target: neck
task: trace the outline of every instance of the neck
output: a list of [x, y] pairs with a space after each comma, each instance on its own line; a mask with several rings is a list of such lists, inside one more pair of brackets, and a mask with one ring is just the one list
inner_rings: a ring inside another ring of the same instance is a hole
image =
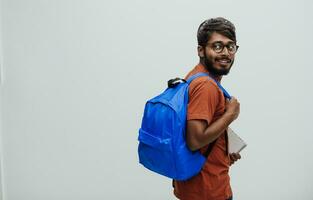
[[205, 64], [202, 60], [200, 60], [200, 64], [204, 67], [209, 74], [211, 78], [215, 79], [216, 81], [221, 82], [223, 76], [221, 75], [217, 75], [213, 73], [208, 70]]

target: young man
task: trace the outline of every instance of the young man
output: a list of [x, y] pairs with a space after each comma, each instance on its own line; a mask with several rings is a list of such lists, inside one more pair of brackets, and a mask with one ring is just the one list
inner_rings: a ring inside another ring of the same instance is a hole
[[199, 72], [207, 73], [212, 78], [202, 77], [196, 79], [190, 84], [189, 93], [189, 99], [187, 119], [187, 128], [186, 139], [188, 146], [192, 151], [199, 150], [204, 153], [211, 144], [213, 146], [204, 166], [199, 174], [186, 181], [174, 181], [174, 193], [176, 197], [182, 200], [225, 200], [232, 199], [232, 192], [230, 184], [229, 170], [229, 166], [240, 158], [240, 154], [228, 154], [228, 140], [226, 131], [228, 127], [238, 116], [240, 111], [240, 104], [234, 96], [229, 100], [225, 99], [222, 92], [219, 88], [215, 81], [220, 82], [223, 76], [228, 74], [234, 62], [235, 54], [238, 48], [236, 41], [235, 26], [230, 22], [222, 17], [205, 20], [199, 27], [197, 35], [198, 43], [198, 55], [200, 58], [200, 63], [195, 68], [190, 71], [186, 78]]

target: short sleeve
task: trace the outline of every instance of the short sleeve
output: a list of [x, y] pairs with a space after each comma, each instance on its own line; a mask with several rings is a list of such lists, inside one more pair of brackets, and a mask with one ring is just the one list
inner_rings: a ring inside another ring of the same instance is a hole
[[202, 120], [206, 120], [209, 125], [212, 121], [219, 101], [219, 91], [218, 87], [214, 81], [209, 79], [206, 77], [202, 77], [195, 80], [190, 84], [189, 89], [189, 96], [187, 120], [192, 120], [197, 119]]

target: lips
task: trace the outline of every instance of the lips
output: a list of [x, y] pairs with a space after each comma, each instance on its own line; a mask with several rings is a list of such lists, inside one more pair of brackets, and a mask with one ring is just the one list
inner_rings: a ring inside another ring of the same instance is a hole
[[221, 59], [216, 59], [216, 61], [222, 64], [230, 64], [231, 63], [231, 59], [223, 58]]

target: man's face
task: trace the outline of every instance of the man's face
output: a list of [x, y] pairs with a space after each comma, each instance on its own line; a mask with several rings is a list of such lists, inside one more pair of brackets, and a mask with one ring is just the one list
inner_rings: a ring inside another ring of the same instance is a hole
[[201, 59], [202, 57], [202, 62], [208, 70], [210, 72], [214, 75], [217, 76], [227, 75], [229, 72], [234, 62], [235, 54], [235, 53], [231, 51], [232, 46], [233, 47], [237, 45], [230, 39], [218, 33], [214, 32], [211, 36], [211, 37], [206, 46], [205, 47], [199, 46], [198, 49], [198, 53], [200, 57]]

